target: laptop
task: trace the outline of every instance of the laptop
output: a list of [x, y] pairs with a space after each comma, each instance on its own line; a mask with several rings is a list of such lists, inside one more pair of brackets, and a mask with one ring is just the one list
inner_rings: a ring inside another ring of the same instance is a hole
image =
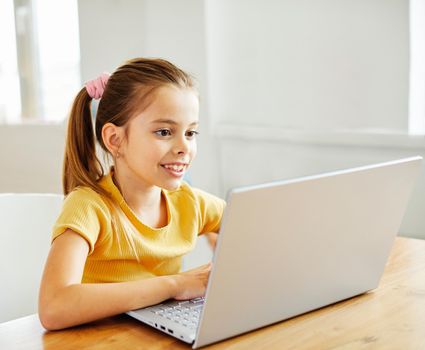
[[372, 290], [378, 286], [392, 246], [401, 224], [408, 201], [421, 166], [421, 156], [312, 176], [232, 189], [229, 192], [205, 297], [186, 301], [170, 300], [154, 306], [128, 312], [133, 317], [183, 341], [193, 344], [194, 349], [296, 316]]

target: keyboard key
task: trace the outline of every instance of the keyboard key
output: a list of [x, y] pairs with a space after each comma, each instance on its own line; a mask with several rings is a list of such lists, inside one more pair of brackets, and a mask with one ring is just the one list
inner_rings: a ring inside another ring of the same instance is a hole
[[198, 298], [190, 300], [191, 305], [192, 304], [195, 304], [204, 303], [204, 298]]
[[200, 315], [204, 301], [203, 297], [185, 301], [176, 301], [165, 304], [156, 305], [146, 309], [154, 313], [159, 316], [166, 318], [171, 321], [182, 326], [187, 327], [191, 329], [196, 329], [199, 321]]

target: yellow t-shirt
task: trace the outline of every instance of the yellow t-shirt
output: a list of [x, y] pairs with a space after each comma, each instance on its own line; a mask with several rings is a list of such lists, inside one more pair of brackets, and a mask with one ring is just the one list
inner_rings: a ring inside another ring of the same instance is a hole
[[115, 185], [110, 174], [102, 178], [99, 183], [105, 189], [110, 192], [124, 214], [132, 224], [133, 249], [128, 242], [127, 237], [122, 230], [113, 230], [111, 210], [101, 195], [87, 187], [78, 187], [66, 196], [62, 211], [53, 228], [52, 241], [69, 228], [86, 239], [90, 247], [82, 279], [82, 283], [116, 282], [129, 281], [156, 276], [174, 274], [180, 272], [182, 256], [189, 252], [194, 248], [198, 234], [218, 231], [225, 205], [223, 200], [205, 192], [191, 187], [184, 182], [176, 191], [162, 191], [167, 204], [168, 224], [161, 228], [152, 228], [142, 223], [126, 203], [119, 190]]

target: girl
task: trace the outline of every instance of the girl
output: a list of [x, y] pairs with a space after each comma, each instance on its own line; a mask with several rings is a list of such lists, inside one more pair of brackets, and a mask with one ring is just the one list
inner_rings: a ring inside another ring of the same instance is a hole
[[[191, 187], [181, 180], [196, 155], [196, 139], [198, 123], [199, 101], [192, 77], [166, 60], [140, 58], [129, 61], [120, 67], [110, 76], [103, 74], [80, 91], [74, 101], [69, 120], [63, 171], [63, 184], [65, 199], [62, 211], [53, 229], [52, 244], [41, 283], [39, 301], [39, 315], [42, 325], [49, 330], [61, 329], [158, 303], [171, 298], [182, 300], [204, 295], [210, 269], [208, 264], [181, 274], [181, 257], [193, 249], [198, 233], [218, 232], [225, 204], [223, 200]], [[106, 175], [97, 156], [95, 138], [103, 150], [110, 154], [114, 164]], [[100, 99], [93, 131], [90, 107], [92, 99]]]

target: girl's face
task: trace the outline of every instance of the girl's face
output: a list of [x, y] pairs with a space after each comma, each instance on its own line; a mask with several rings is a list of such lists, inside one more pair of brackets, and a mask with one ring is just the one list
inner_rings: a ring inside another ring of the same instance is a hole
[[196, 137], [198, 124], [199, 104], [198, 98], [193, 90], [179, 88], [172, 86], [159, 87], [154, 93], [153, 100], [142, 112], [131, 119], [125, 126], [126, 134], [118, 149], [119, 156], [116, 160], [116, 166], [127, 183], [131, 182], [145, 187], [156, 186], [169, 190], [177, 189], [185, 173], [196, 155], [197, 150]]

